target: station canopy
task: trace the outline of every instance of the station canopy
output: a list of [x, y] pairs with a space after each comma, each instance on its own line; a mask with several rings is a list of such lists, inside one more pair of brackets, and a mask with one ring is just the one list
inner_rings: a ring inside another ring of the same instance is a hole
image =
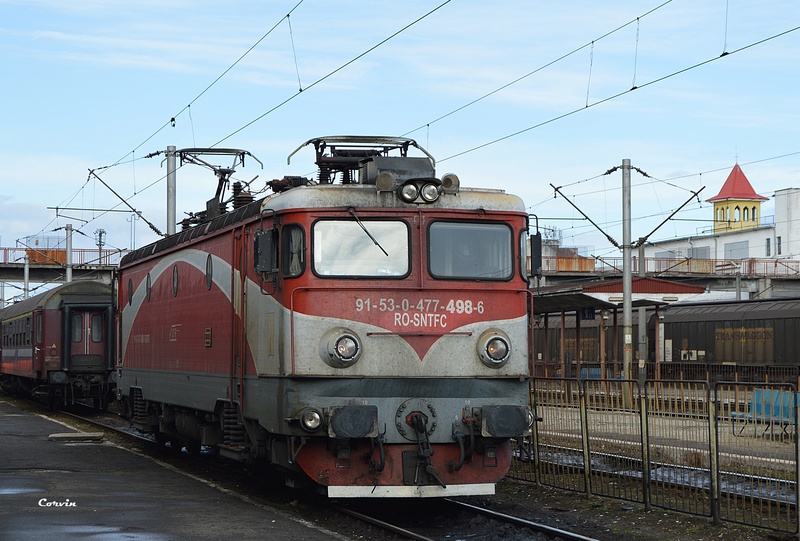
[[[623, 308], [623, 279], [612, 280], [594, 280], [532, 289], [533, 294], [534, 314], [559, 313], [589, 309], [610, 310]], [[632, 307], [651, 306], [663, 306], [674, 302], [685, 301], [703, 294], [707, 290], [703, 287], [649, 277], [633, 277], [632, 282]]]

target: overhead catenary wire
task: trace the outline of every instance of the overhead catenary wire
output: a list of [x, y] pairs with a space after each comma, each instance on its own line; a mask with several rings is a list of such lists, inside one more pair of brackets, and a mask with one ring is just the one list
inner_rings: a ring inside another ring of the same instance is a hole
[[429, 130], [430, 126], [471, 106], [518, 83], [539, 72], [583, 50], [623, 29], [642, 18], [655, 12], [661, 8], [672, 2], [672, 0], [668, 0], [639, 16], [574, 49], [503, 85], [449, 112], [401, 135], [406, 136], [419, 130], [425, 128]]
[[191, 105], [195, 103], [224, 77], [248, 55], [282, 23], [284, 19], [288, 19], [293, 12], [305, 1], [299, 0], [289, 11], [239, 57], [177, 113], [171, 117], [154, 132], [121, 158], [112, 164], [101, 168], [95, 168], [95, 170], [111, 167], [119, 164], [128, 156], [143, 146], [152, 139], [165, 128], [169, 126], [174, 126], [177, 118], [185, 112], [190, 111]]
[[213, 144], [212, 147], [218, 145], [256, 123], [293, 100], [306, 91], [316, 86], [362, 58], [410, 28], [428, 17], [451, 2], [453, 0], [446, 0], [440, 4], [379, 42], [338, 67], [319, 78], [310, 84], [271, 108]]
[[517, 131], [508, 134], [449, 156], [436, 160], [440, 163], [460, 156], [465, 155], [520, 135], [597, 106], [609, 102], [632, 92], [658, 83], [716, 61], [733, 55], [778, 38], [800, 30], [800, 25], [786, 30], [725, 53], [688, 66], [647, 82], [635, 88], [628, 89], [606, 97], [585, 106], [577, 108]]

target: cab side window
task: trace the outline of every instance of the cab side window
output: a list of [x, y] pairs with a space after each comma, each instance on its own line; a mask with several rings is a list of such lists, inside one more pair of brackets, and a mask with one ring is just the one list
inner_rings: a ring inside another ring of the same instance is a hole
[[281, 267], [282, 275], [287, 278], [294, 278], [302, 275], [305, 269], [305, 240], [304, 231], [301, 226], [292, 224], [282, 227], [281, 246]]

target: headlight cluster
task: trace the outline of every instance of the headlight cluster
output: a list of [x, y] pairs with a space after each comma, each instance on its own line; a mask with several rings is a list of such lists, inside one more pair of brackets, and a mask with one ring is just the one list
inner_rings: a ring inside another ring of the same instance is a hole
[[374, 437], [378, 436], [378, 408], [374, 405], [350, 405], [327, 407], [325, 411], [315, 406], [309, 406], [302, 409], [293, 417], [287, 420], [298, 423], [303, 430], [309, 433], [314, 433], [327, 426], [327, 435], [333, 438], [345, 439]]
[[298, 417], [301, 427], [308, 432], [313, 432], [319, 429], [323, 423], [323, 413], [317, 408], [310, 407], [301, 411]]
[[335, 368], [348, 368], [358, 361], [362, 353], [362, 345], [357, 335], [352, 331], [346, 328], [337, 328], [329, 330], [322, 338], [319, 347], [319, 352], [321, 357], [325, 363]]
[[415, 179], [409, 180], [402, 184], [398, 188], [398, 195], [405, 203], [432, 203], [437, 201], [442, 192], [442, 184], [438, 179], [433, 178], [429, 179]]
[[356, 337], [349, 335], [345, 335], [340, 337], [335, 341], [334, 346], [335, 352], [339, 359], [345, 362], [350, 362], [359, 352], [359, 347]]
[[484, 332], [479, 338], [477, 344], [477, 352], [479, 357], [484, 364], [491, 368], [499, 368], [507, 362], [511, 354], [511, 343], [509, 337], [502, 331], [495, 329], [491, 329]]

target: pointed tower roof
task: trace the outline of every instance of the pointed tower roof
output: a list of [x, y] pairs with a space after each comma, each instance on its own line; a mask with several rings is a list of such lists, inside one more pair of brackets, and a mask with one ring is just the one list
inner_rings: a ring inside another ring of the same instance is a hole
[[769, 199], [756, 193], [737, 162], [717, 195], [707, 200], [707, 202], [716, 202], [730, 199], [741, 200], [752, 200], [765, 201]]

